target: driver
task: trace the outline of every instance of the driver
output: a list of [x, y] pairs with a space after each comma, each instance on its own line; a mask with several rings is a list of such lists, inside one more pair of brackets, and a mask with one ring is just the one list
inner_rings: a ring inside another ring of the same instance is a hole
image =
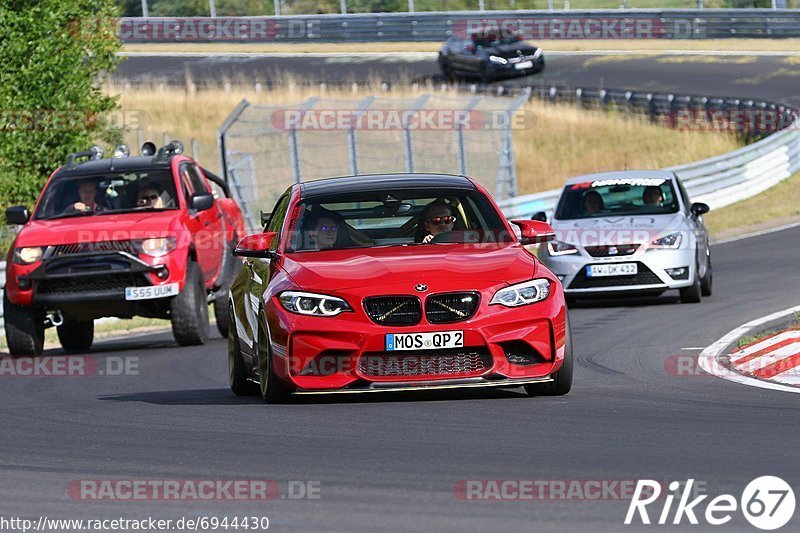
[[662, 206], [664, 199], [663, 194], [661, 188], [657, 186], [648, 186], [644, 189], [643, 196], [643, 201], [644, 205], [649, 206]]
[[79, 181], [78, 190], [79, 201], [69, 205], [68, 209], [79, 211], [101, 211], [106, 208], [96, 202], [97, 191], [97, 187], [94, 181], [86, 179]]
[[452, 231], [456, 217], [452, 215], [451, 207], [439, 199], [427, 205], [423, 211], [421, 216], [424, 226], [424, 228], [427, 233], [421, 240], [422, 243], [429, 243], [438, 235], [443, 233]]

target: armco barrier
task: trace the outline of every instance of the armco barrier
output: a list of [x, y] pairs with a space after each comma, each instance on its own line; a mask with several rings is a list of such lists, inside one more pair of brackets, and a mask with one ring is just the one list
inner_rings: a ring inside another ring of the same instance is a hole
[[[715, 97], [589, 88], [550, 87], [542, 86], [533, 89], [533, 95], [552, 102], [570, 102], [586, 107], [613, 108], [646, 114], [652, 120], [679, 127], [682, 113], [703, 118], [694, 125], [718, 115], [731, 120], [725, 125], [737, 131], [759, 136], [775, 130], [771, 135], [728, 154], [666, 169], [673, 171], [680, 177], [692, 199], [707, 203], [715, 209], [752, 197], [800, 171], [800, 110], [778, 103], [727, 97]], [[540, 210], [552, 214], [561, 191], [555, 189], [500, 201], [499, 205], [508, 217], [528, 217]]]
[[124, 43], [229, 42], [358, 42], [441, 41], [451, 35], [491, 29], [496, 26], [509, 31], [518, 31], [527, 39], [696, 39], [794, 37], [800, 36], [800, 9], [714, 9], [692, 10], [628, 9], [624, 10], [579, 10], [557, 11], [538, 10], [357, 14], [335, 15], [301, 15], [268, 17], [124, 18], [119, 21], [120, 35]]

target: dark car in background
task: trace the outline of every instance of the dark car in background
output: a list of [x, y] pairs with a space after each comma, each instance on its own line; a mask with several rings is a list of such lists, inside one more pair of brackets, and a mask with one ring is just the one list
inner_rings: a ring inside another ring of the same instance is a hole
[[545, 63], [542, 49], [525, 42], [517, 35], [506, 36], [480, 35], [476, 34], [468, 37], [454, 35], [446, 41], [439, 52], [438, 63], [445, 76], [452, 80], [458, 77], [476, 77], [485, 83], [501, 79], [528, 75], [544, 71]]

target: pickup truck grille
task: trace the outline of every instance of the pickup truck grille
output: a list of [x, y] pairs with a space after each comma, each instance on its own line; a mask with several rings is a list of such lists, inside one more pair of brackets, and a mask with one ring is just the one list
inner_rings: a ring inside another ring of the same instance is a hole
[[58, 257], [72, 255], [101, 252], [125, 252], [134, 255], [138, 253], [132, 241], [128, 240], [119, 240], [117, 241], [110, 241], [90, 242], [60, 245], [53, 246], [52, 249], [51, 257]]

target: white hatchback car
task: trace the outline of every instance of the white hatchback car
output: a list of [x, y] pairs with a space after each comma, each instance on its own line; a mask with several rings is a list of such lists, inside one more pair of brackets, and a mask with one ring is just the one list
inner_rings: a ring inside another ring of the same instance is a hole
[[[558, 237], [539, 249], [539, 257], [562, 281], [566, 295], [571, 299], [585, 295], [643, 294], [659, 294], [669, 289], [679, 289], [682, 302], [699, 302], [702, 296], [710, 296], [712, 292], [712, 269], [708, 235], [702, 216], [710, 210], [707, 204], [691, 203], [685, 189], [675, 174], [667, 171], [625, 171], [579, 176], [568, 180], [558, 201], [551, 223]], [[541, 220], [546, 218], [544, 213], [538, 213], [532, 218]]]

